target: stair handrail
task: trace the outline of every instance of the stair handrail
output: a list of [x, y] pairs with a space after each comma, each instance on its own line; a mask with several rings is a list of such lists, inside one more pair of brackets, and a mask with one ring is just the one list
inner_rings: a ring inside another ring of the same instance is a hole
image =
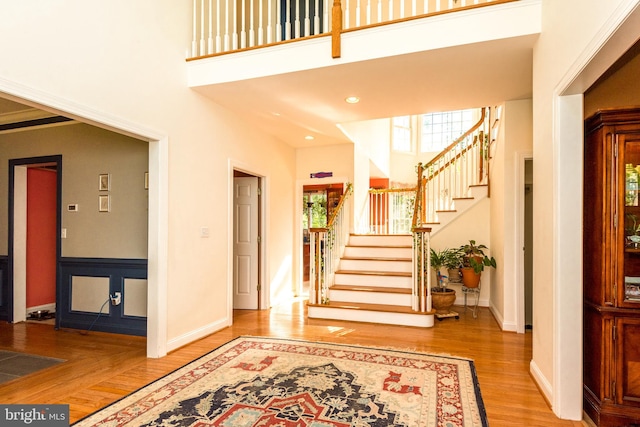
[[309, 228], [310, 238], [310, 287], [309, 304], [329, 304], [328, 289], [333, 284], [336, 269], [347, 242], [349, 233], [349, 201], [354, 189], [351, 183], [347, 183], [344, 193], [342, 194], [336, 207], [330, 215], [327, 221], [327, 227]]
[[454, 199], [468, 197], [471, 187], [479, 185], [490, 185], [489, 174], [489, 148], [488, 144], [489, 138], [489, 107], [482, 107], [480, 118], [475, 124], [441, 152], [422, 167], [427, 176], [422, 180], [421, 211], [421, 223], [436, 223], [436, 211], [443, 211], [450, 210]]

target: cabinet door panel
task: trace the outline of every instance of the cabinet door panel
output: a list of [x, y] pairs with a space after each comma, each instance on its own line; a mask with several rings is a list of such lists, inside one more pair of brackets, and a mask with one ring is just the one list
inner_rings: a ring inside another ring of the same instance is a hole
[[640, 407], [640, 318], [621, 317], [617, 319], [616, 323], [617, 329], [616, 339], [617, 343], [616, 348], [616, 363], [617, 367], [616, 380], [616, 387], [617, 403]]
[[623, 273], [618, 280], [617, 294], [618, 307], [640, 308], [640, 134], [631, 133], [618, 135], [618, 143], [623, 152], [621, 157], [622, 163], [620, 167], [620, 179], [622, 184], [618, 188], [622, 192], [621, 199], [624, 211], [624, 226], [622, 230], [623, 234], [620, 238], [623, 244], [619, 246], [624, 248], [624, 252], [619, 254], [620, 259], [624, 259]]

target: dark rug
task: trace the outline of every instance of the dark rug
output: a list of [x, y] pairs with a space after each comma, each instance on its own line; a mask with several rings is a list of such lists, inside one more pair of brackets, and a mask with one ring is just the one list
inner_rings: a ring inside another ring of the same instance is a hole
[[120, 426], [139, 427], [144, 426], [301, 427], [487, 427], [487, 421], [473, 362], [467, 359], [377, 348], [293, 340], [252, 337], [241, 337], [226, 344], [208, 354], [78, 422], [74, 426]]
[[55, 365], [65, 360], [29, 354], [0, 350], [0, 383], [4, 383], [12, 380], [32, 373]]

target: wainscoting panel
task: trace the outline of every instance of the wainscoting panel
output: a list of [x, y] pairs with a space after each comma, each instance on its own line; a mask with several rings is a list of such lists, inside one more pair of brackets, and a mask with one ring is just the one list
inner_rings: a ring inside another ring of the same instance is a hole
[[[60, 285], [58, 289], [57, 327], [100, 331], [142, 336], [146, 336], [146, 298], [147, 260], [129, 259], [61, 258], [59, 271], [60, 277]], [[120, 305], [112, 305], [109, 295], [115, 295], [116, 291], [122, 295]]]

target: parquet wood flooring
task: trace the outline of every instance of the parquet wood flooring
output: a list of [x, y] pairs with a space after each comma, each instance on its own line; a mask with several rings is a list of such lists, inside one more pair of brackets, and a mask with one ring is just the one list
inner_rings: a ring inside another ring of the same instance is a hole
[[559, 420], [552, 412], [529, 375], [529, 365], [531, 357], [531, 333], [521, 334], [501, 331], [488, 309], [480, 307], [477, 320], [473, 318], [471, 312], [459, 307], [460, 319], [445, 319], [429, 329], [314, 319], [306, 318], [304, 302], [299, 301], [263, 311], [235, 311], [232, 326], [172, 352], [164, 358], [148, 359], [145, 355], [145, 338], [93, 332], [87, 334], [74, 330], [54, 330], [51, 325], [32, 323], [0, 324], [0, 349], [23, 352], [65, 359], [64, 363], [0, 385], [0, 403], [61, 403], [70, 405], [70, 415], [73, 422], [109, 404], [234, 338], [242, 335], [269, 336], [371, 346], [387, 347], [472, 358], [475, 364], [490, 427], [511, 426], [583, 426], [582, 422]]

